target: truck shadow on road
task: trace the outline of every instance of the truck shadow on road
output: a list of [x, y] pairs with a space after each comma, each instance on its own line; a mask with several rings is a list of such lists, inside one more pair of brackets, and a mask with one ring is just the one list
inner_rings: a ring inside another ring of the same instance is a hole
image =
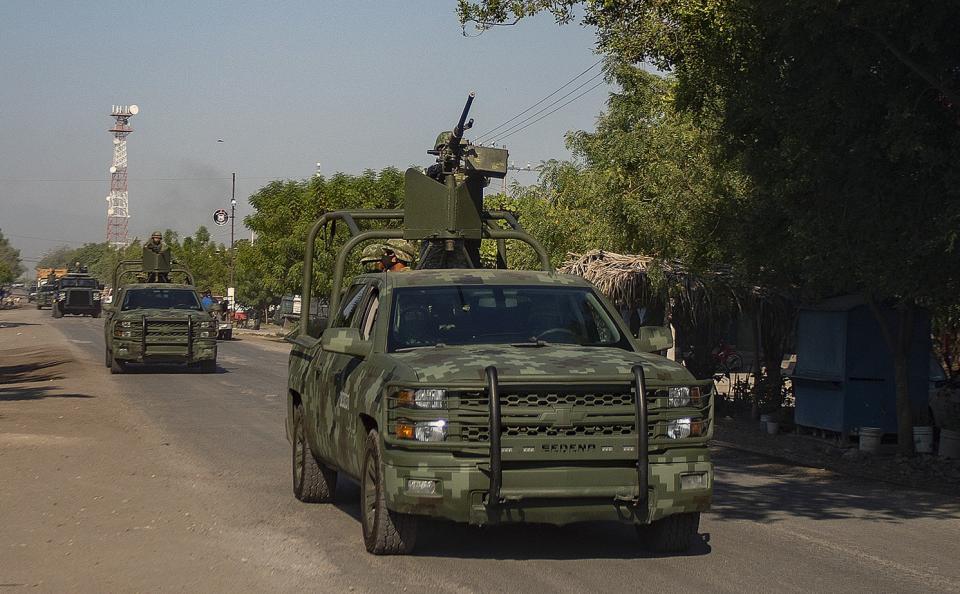
[[[125, 365], [123, 375], [136, 375], [140, 374], [151, 375], [159, 375], [172, 374], [176, 375], [193, 374], [201, 375], [200, 369], [180, 364], [141, 364], [129, 363]], [[218, 375], [232, 373], [224, 367], [218, 365], [215, 372], [203, 375]]]
[[0, 389], [0, 402], [7, 402], [36, 400], [48, 398], [68, 398], [91, 399], [96, 397], [92, 395], [73, 393], [56, 393], [56, 388], [48, 387], [26, 386], [9, 387], [5, 386]]
[[0, 330], [5, 329], [10, 329], [28, 326], [37, 326], [41, 324], [18, 322], [0, 321]]
[[59, 370], [55, 371], [53, 369], [70, 362], [71, 359], [64, 358], [41, 361], [34, 361], [4, 365], [0, 364], [0, 385], [6, 384], [47, 382], [64, 378]]
[[[669, 557], [691, 557], [707, 555], [712, 551], [709, 532], [698, 534], [689, 550], [683, 553], [664, 554], [651, 551], [641, 542], [632, 526], [614, 522], [594, 522], [557, 526], [542, 524], [505, 525], [484, 527], [471, 526], [439, 520], [425, 520], [420, 522], [414, 556], [421, 557], [509, 560], [635, 559]], [[353, 483], [342, 481], [338, 485], [335, 506], [357, 522], [356, 530], [360, 531], [359, 488]]]
[[919, 518], [960, 519], [960, 498], [934, 493], [915, 491], [889, 483], [855, 478], [812, 468], [791, 466], [759, 455], [738, 452], [734, 455], [726, 454], [715, 461], [717, 471], [712, 514], [718, 520], [751, 520], [761, 522], [775, 522], [793, 518], [820, 520], [835, 520], [852, 519], [881, 522], [900, 523]]

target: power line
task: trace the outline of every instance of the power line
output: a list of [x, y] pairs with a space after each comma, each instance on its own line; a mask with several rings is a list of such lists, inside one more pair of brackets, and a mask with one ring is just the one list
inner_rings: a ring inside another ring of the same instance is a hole
[[501, 124], [475, 137], [474, 142], [479, 143], [485, 137], [509, 124], [515, 120], [541, 104], [548, 99], [568, 86], [601, 63], [604, 60], [601, 58], [589, 67], [578, 74], [558, 88], [529, 107]]
[[[26, 179], [0, 178], [0, 183], [108, 183], [109, 185], [110, 180], [106, 178], [98, 178], [94, 179], [84, 178], [60, 178], [56, 179], [48, 178], [34, 178]], [[231, 177], [179, 177], [161, 178], [128, 178], [132, 182], [160, 182], [183, 181], [230, 181]], [[238, 177], [237, 180], [283, 180], [283, 177], [269, 176], [271, 177]]]
[[577, 100], [603, 84], [605, 83], [601, 81], [551, 111], [519, 128], [516, 129], [503, 136], [499, 137], [499, 142], [517, 133], [542, 120]]

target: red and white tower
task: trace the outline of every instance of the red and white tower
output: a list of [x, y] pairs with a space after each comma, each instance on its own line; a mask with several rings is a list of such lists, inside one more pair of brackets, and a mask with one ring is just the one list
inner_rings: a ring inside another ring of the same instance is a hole
[[113, 105], [111, 116], [115, 118], [115, 126], [109, 130], [114, 136], [113, 164], [110, 168], [111, 178], [110, 194], [106, 198], [108, 204], [106, 241], [111, 247], [122, 248], [128, 246], [127, 232], [129, 216], [129, 209], [127, 179], [127, 158], [126, 137], [133, 131], [129, 124], [129, 118], [137, 114], [139, 110], [138, 105]]

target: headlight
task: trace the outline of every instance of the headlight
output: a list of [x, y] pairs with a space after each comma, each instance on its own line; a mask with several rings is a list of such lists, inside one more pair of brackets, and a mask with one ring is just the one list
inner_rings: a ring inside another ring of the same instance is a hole
[[66, 295], [64, 292], [61, 292], [57, 293], [57, 298], [58, 300], [62, 300], [65, 299]]
[[122, 321], [120, 325], [125, 328], [130, 328], [132, 325], [130, 321]]
[[113, 333], [115, 337], [119, 337], [124, 338], [131, 337], [131, 331], [128, 330], [126, 331], [119, 327], [115, 327]]
[[446, 407], [446, 391], [443, 389], [419, 389], [417, 390], [402, 390], [397, 395], [397, 402], [399, 406], [402, 406], [425, 409], [440, 409]]
[[395, 433], [398, 438], [405, 439], [410, 439], [423, 442], [439, 442], [445, 440], [447, 433], [447, 424], [445, 420], [441, 419], [434, 421], [411, 422], [409, 421], [398, 421], [396, 427]]
[[699, 387], [670, 387], [668, 390], [668, 406], [673, 407], [696, 406], [700, 406], [701, 400], [701, 391]]
[[206, 327], [210, 329], [217, 329], [218, 327], [218, 323], [216, 320], [212, 320], [208, 322], [207, 322], [205, 326]]
[[210, 331], [204, 331], [200, 332], [200, 337], [203, 338], [210, 338], [215, 336], [215, 333]]
[[683, 439], [689, 437], [691, 433], [691, 418], [681, 418], [667, 422], [667, 436], [672, 439]]
[[101, 294], [98, 292], [94, 292], [93, 295], [93, 300], [100, 300], [101, 298]]

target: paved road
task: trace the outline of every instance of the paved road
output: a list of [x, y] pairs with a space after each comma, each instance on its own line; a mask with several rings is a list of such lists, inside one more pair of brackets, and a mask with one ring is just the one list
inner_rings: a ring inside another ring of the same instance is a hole
[[[686, 555], [659, 557], [641, 551], [629, 526], [607, 525], [501, 527], [482, 529], [439, 523], [430, 525], [420, 539], [416, 557], [378, 558], [364, 553], [358, 518], [358, 489], [341, 481], [337, 505], [306, 505], [293, 500], [289, 475], [289, 448], [282, 431], [287, 350], [283, 344], [251, 337], [221, 344], [218, 374], [206, 375], [165, 368], [112, 377], [103, 366], [102, 321], [85, 318], [66, 318], [56, 321], [41, 317], [88, 356], [84, 364], [99, 365], [104, 384], [115, 389], [204, 471], [183, 479], [211, 485], [208, 494], [223, 500], [218, 525], [240, 535], [249, 558], [267, 556], [291, 542], [306, 542], [296, 563], [264, 564], [265, 569], [285, 573], [277, 588], [341, 589], [347, 583], [359, 590], [514, 591], [635, 591], [648, 588], [696, 592], [791, 591], [960, 591], [960, 499], [900, 490], [885, 484], [853, 480], [814, 469], [796, 469], [762, 457], [718, 448], [715, 454], [718, 470], [714, 511], [702, 518], [701, 541]], [[312, 567], [324, 566], [333, 582], [316, 581]], [[217, 589], [216, 582], [200, 583], [200, 590]]]

